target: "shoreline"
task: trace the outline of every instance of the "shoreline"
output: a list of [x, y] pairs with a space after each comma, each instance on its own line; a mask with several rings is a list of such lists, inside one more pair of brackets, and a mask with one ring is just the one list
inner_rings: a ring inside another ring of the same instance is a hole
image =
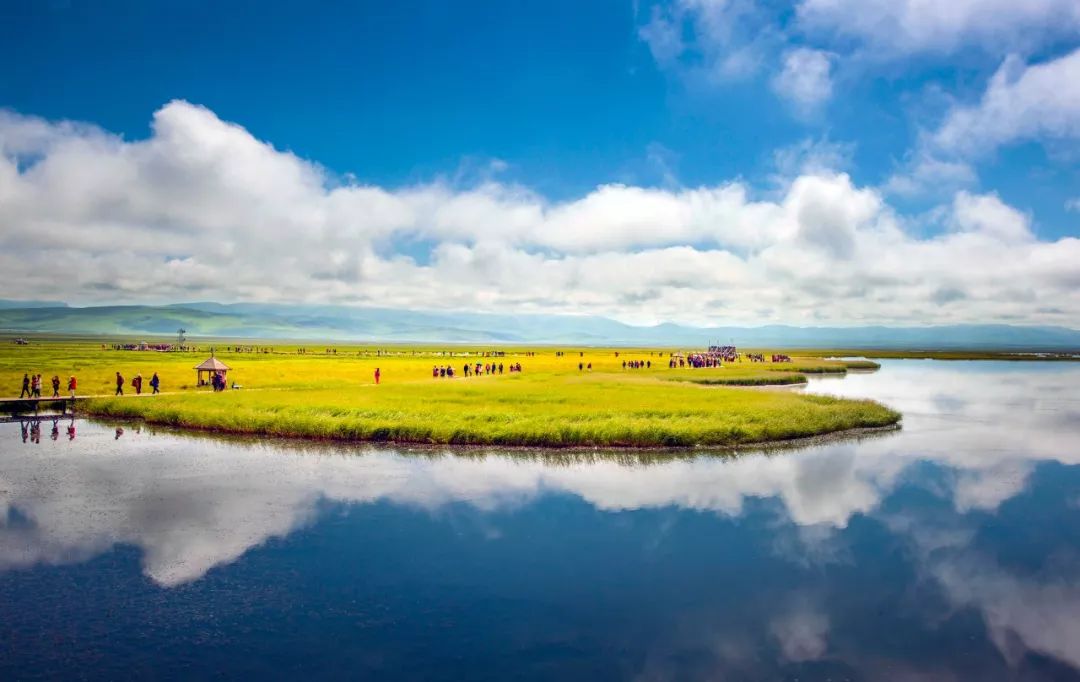
[[[844, 440], [885, 435], [902, 429], [902, 414], [892, 423], [874, 426], [857, 426], [819, 433], [782, 438], [743, 441], [728, 444], [706, 443], [679, 445], [625, 444], [554, 444], [536, 445], [517, 443], [464, 443], [409, 440], [352, 438], [310, 434], [275, 434], [256, 430], [230, 429], [212, 426], [178, 425], [142, 417], [119, 417], [106, 413], [87, 412], [68, 416], [108, 424], [130, 424], [137, 423], [161, 429], [167, 432], [192, 436], [223, 437], [229, 439], [247, 440], [252, 438], [293, 443], [330, 444], [349, 444], [368, 447], [382, 445], [408, 449], [433, 450], [443, 448], [465, 451], [476, 451], [486, 449], [501, 449], [516, 452], [582, 453], [587, 452], [639, 452], [701, 454], [712, 452], [719, 454], [731, 454], [743, 449], [762, 451], [794, 449], [827, 443], [836, 440]], [[793, 386], [772, 386], [768, 387], [747, 387], [755, 389], [787, 389]]]

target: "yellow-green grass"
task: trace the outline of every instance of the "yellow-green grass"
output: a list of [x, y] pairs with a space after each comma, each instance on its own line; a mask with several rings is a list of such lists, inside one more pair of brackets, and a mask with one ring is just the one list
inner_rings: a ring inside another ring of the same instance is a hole
[[[195, 386], [195, 365], [207, 357], [209, 344], [201, 341], [199, 353], [166, 353], [104, 350], [99, 343], [37, 339], [30, 346], [0, 345], [0, 379], [7, 395], [17, 395], [23, 372], [41, 372], [45, 377], [78, 375], [80, 393], [107, 396], [113, 392], [115, 370], [129, 379], [140, 372], [146, 381], [157, 370], [165, 395], [149, 397], [93, 398], [79, 408], [97, 416], [143, 419], [151, 423], [228, 432], [318, 438], [425, 443], [543, 446], [730, 446], [807, 437], [853, 429], [895, 425], [898, 413], [872, 402], [835, 399], [790, 392], [699, 385], [703, 383], [785, 384], [805, 380], [805, 372], [845, 372], [844, 362], [798, 357], [791, 363], [736, 363], [713, 369], [668, 369], [668, 350], [614, 349], [564, 349], [562, 358], [552, 349], [507, 348], [505, 357], [483, 357], [480, 348], [393, 347], [388, 355], [378, 355], [375, 347], [337, 345], [337, 354], [325, 354], [326, 344], [308, 344], [309, 354], [299, 355], [295, 346], [272, 346], [272, 354], [229, 352], [227, 341], [216, 344], [217, 356], [233, 368], [228, 379], [245, 387], [216, 394]], [[460, 375], [464, 363], [521, 363], [525, 372], [466, 378]], [[432, 365], [453, 364], [459, 375], [453, 379], [432, 379]], [[622, 370], [622, 360], [651, 360], [651, 369]], [[374, 386], [374, 367], [382, 369], [382, 385]], [[592, 371], [578, 369], [578, 364], [592, 364]]]

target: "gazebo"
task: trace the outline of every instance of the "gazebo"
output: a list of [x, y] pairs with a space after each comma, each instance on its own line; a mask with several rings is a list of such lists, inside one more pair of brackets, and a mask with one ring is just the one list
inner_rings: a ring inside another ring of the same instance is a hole
[[[207, 385], [214, 374], [220, 375], [224, 385], [225, 374], [231, 368], [216, 358], [212, 353], [210, 357], [195, 367], [197, 372], [198, 386]], [[207, 375], [204, 381], [203, 375], [204, 371]]]

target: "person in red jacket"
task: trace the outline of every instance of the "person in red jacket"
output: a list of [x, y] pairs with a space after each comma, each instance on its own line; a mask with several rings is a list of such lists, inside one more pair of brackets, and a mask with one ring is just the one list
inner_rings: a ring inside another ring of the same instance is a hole
[[73, 375], [69, 377], [67, 385], [68, 390], [70, 393], [71, 398], [75, 398], [77, 385], [76, 377]]
[[379, 368], [376, 368], [374, 372], [374, 380], [376, 385], [380, 384], [381, 373]]

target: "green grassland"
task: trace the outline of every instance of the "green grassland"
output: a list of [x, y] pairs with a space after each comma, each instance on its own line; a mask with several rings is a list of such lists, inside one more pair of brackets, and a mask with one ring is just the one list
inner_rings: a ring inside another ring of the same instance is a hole
[[[0, 338], [0, 394], [17, 396], [23, 372], [41, 372], [45, 377], [77, 375], [80, 394], [99, 396], [80, 403], [80, 410], [101, 417], [144, 420], [156, 424], [233, 433], [332, 439], [418, 443], [564, 447], [579, 446], [649, 447], [728, 446], [776, 441], [897, 424], [900, 414], [874, 402], [828, 398], [781, 390], [763, 391], [741, 386], [780, 385], [804, 382], [806, 373], [846, 373], [850, 362], [798, 356], [792, 363], [735, 363], [711, 369], [668, 369], [667, 358], [674, 349], [564, 349], [561, 357], [551, 348], [506, 348], [504, 357], [483, 357], [490, 348], [415, 346], [370, 347], [337, 345], [333, 354], [323, 345], [308, 344], [303, 355], [297, 345], [259, 345], [271, 352], [234, 352], [232, 340], [214, 344], [216, 356], [233, 368], [228, 379], [244, 387], [216, 394], [195, 384], [194, 366], [207, 357], [211, 343], [199, 340], [197, 352], [121, 351], [90, 340], [33, 338], [25, 347]], [[129, 379], [140, 372], [146, 381], [154, 371], [161, 377], [163, 395], [112, 398], [116, 370]], [[460, 373], [465, 363], [522, 363], [523, 372], [464, 378]], [[432, 366], [452, 364], [459, 375], [453, 379], [431, 378]], [[650, 361], [650, 369], [623, 370], [622, 360]], [[374, 385], [374, 368], [381, 368], [382, 384]], [[578, 370], [579, 363], [592, 365], [592, 370]]]

